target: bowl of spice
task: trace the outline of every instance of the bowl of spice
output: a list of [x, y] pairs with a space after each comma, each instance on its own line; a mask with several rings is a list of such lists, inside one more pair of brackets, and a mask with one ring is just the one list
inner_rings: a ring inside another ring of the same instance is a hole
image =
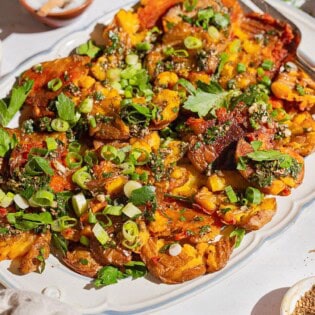
[[310, 277], [300, 281], [290, 288], [285, 295], [282, 301], [280, 315], [315, 315], [315, 277]]
[[19, 0], [21, 5], [29, 12], [40, 21], [45, 24], [52, 27], [60, 27], [65, 26], [75, 21], [78, 17], [81, 14], [89, 7], [93, 0]]

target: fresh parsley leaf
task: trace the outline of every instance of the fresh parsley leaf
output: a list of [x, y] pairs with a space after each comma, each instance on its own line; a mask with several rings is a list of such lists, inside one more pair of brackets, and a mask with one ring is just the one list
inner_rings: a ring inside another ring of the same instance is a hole
[[255, 151], [259, 150], [262, 145], [262, 141], [253, 141], [252, 140], [251, 145], [254, 150]]
[[55, 248], [61, 251], [64, 256], [65, 256], [67, 251], [68, 251], [68, 246], [67, 241], [64, 237], [59, 234], [55, 233], [53, 233], [52, 236], [52, 241]]
[[81, 45], [76, 48], [76, 53], [80, 55], [86, 55], [92, 58], [93, 58], [97, 55], [100, 50], [100, 48], [93, 44], [93, 43], [90, 39], [89, 41]]
[[48, 212], [38, 213], [30, 213], [26, 214], [20, 211], [21, 212], [9, 213], [7, 214], [7, 218], [8, 222], [16, 228], [16, 229], [26, 231], [34, 229], [40, 226], [41, 225], [47, 225], [52, 223], [52, 217], [50, 213]]
[[4, 129], [0, 129], [0, 157], [4, 157], [7, 152], [12, 148], [14, 147], [14, 144], [10, 136]]
[[198, 81], [197, 83], [197, 87], [201, 90], [208, 93], [215, 94], [221, 93], [224, 92], [223, 88], [221, 87], [219, 83], [215, 81], [211, 81], [210, 84], [207, 84], [201, 81]]
[[37, 156], [33, 156], [28, 162], [25, 166], [26, 173], [29, 175], [33, 175], [35, 176], [44, 173], [51, 176], [55, 173], [54, 172], [50, 165], [50, 162], [44, 158]]
[[178, 84], [182, 85], [190, 94], [195, 95], [196, 93], [196, 89], [192, 83], [185, 79], [181, 78], [178, 80]]
[[245, 229], [237, 227], [238, 228], [236, 228], [230, 233], [230, 237], [236, 237], [235, 246], [235, 248], [239, 247], [243, 238], [244, 238], [246, 232]]
[[125, 273], [127, 276], [131, 276], [133, 280], [134, 279], [139, 278], [144, 276], [147, 274], [147, 270], [145, 264], [141, 261], [131, 261], [124, 265], [125, 267]]
[[133, 190], [129, 199], [135, 206], [145, 205], [148, 202], [154, 202], [156, 198], [155, 186], [143, 186], [143, 187]]
[[23, 84], [19, 86], [15, 86], [12, 90], [11, 96], [8, 106], [6, 100], [7, 99], [4, 99], [0, 100], [0, 124], [3, 126], [7, 126], [14, 116], [20, 109], [24, 103], [29, 93], [33, 86], [34, 82], [33, 80], [26, 79], [23, 83]]
[[0, 227], [0, 235], [3, 235], [8, 233], [9, 231], [9, 229], [4, 227]]
[[126, 275], [119, 270], [118, 268], [111, 266], [105, 266], [98, 271], [97, 277], [93, 282], [96, 288], [109, 285], [114, 284], [118, 282], [118, 280], [126, 278]]
[[62, 119], [66, 121], [73, 121], [75, 118], [75, 105], [71, 99], [64, 94], [62, 92], [58, 97], [56, 104], [57, 109], [58, 113], [58, 116]]
[[265, 161], [271, 161], [278, 160], [284, 157], [286, 155], [276, 150], [258, 150], [260, 151], [255, 151], [247, 154], [247, 157], [254, 161], [260, 162]]
[[203, 91], [199, 90], [196, 91], [198, 92], [194, 95], [189, 96], [183, 107], [184, 108], [193, 112], [198, 113], [199, 117], [203, 117], [206, 116], [210, 111], [213, 115], [215, 110], [216, 109], [222, 107], [226, 102], [228, 98], [229, 94], [229, 92], [223, 91], [224, 92], [214, 93], [207, 93]]

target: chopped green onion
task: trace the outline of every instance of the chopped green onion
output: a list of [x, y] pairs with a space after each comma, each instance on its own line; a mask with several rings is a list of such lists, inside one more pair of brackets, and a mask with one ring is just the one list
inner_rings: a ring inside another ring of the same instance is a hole
[[47, 86], [48, 88], [49, 89], [55, 92], [61, 88], [63, 84], [62, 83], [61, 79], [59, 78], [55, 78], [48, 82]]
[[90, 242], [89, 238], [83, 235], [80, 237], [80, 243], [85, 246], [88, 247], [90, 243]]
[[246, 230], [243, 228], [236, 227], [230, 234], [230, 237], [234, 237], [236, 238], [235, 243], [235, 248], [239, 247], [243, 238], [244, 238], [245, 234], [246, 234]]
[[112, 68], [114, 69], [109, 69], [106, 74], [107, 78], [112, 82], [116, 82], [120, 81], [121, 69], [117, 68]]
[[134, 54], [130, 54], [126, 56], [126, 60], [125, 60], [128, 65], [133, 65], [137, 64], [139, 59], [138, 55]]
[[130, 243], [134, 243], [139, 235], [139, 231], [137, 223], [133, 222], [135, 221], [128, 220], [123, 224], [122, 231], [123, 237]]
[[264, 75], [261, 80], [260, 82], [267, 86], [270, 86], [271, 84], [271, 80], [268, 76]]
[[[149, 162], [150, 158], [149, 153], [145, 150], [139, 148], [135, 148], [130, 152], [129, 156], [129, 160], [135, 165], [143, 165]], [[141, 160], [139, 162], [139, 159], [141, 156]], [[144, 154], [144, 159], [143, 157]]]
[[271, 70], [273, 68], [274, 64], [274, 62], [270, 60], [264, 60], [262, 64], [261, 63], [261, 67], [265, 70]]
[[89, 97], [88, 97], [84, 99], [79, 106], [79, 110], [82, 114], [83, 113], [87, 114], [91, 112], [93, 108], [93, 98]]
[[246, 72], [246, 65], [245, 65], [242, 63], [238, 63], [237, 66], [237, 71], [238, 73], [242, 73]]
[[221, 29], [223, 29], [227, 27], [229, 25], [230, 21], [229, 16], [225, 14], [224, 15], [220, 13], [215, 13], [213, 19], [214, 24]]
[[218, 40], [220, 38], [220, 34], [218, 30], [215, 26], [210, 26], [208, 29], [208, 33], [210, 37], [214, 40]]
[[296, 85], [296, 91], [300, 94], [298, 95], [304, 96], [305, 94], [305, 89], [299, 84]]
[[24, 210], [28, 208], [29, 208], [29, 204], [27, 200], [22, 196], [20, 194], [16, 194], [13, 199], [15, 203], [20, 209]]
[[246, 191], [245, 192], [245, 196], [248, 201], [253, 204], [259, 204], [261, 203], [263, 198], [263, 194], [257, 189], [252, 187], [247, 187]]
[[58, 147], [58, 145], [55, 139], [50, 137], [49, 137], [45, 139], [48, 151], [53, 151], [57, 149]]
[[120, 216], [122, 213], [123, 206], [108, 206], [104, 209], [103, 213], [107, 215]]
[[66, 166], [71, 169], [74, 169], [80, 167], [82, 165], [83, 159], [81, 155], [79, 153], [75, 152], [69, 152], [66, 157], [65, 162], [66, 160]]
[[0, 207], [4, 208], [8, 208], [13, 202], [14, 198], [15, 195], [13, 193], [9, 192], [3, 196], [3, 197], [0, 202]]
[[52, 192], [45, 190], [38, 190], [29, 200], [29, 204], [33, 207], [50, 207], [53, 205], [54, 199], [54, 195]]
[[132, 180], [128, 181], [124, 186], [123, 191], [124, 189], [124, 193], [128, 199], [131, 195], [132, 191], [142, 187], [142, 184], [136, 181]]
[[232, 187], [233, 186], [227, 186], [225, 189], [225, 191], [230, 202], [232, 203], [236, 203], [238, 200], [238, 198]]
[[74, 141], [70, 143], [68, 149], [71, 152], [79, 152], [81, 148], [81, 144], [79, 142], [75, 141]]
[[83, 193], [82, 192], [73, 196], [72, 197], [72, 204], [75, 214], [79, 217], [84, 213], [87, 211], [88, 207], [88, 203]]
[[87, 169], [87, 167], [83, 167], [74, 173], [72, 177], [72, 181], [78, 185], [80, 187], [84, 189], [87, 189], [86, 183], [90, 181], [92, 178], [92, 176], [86, 171]]
[[241, 47], [241, 40], [239, 39], [235, 39], [235, 41], [234, 39], [230, 45], [230, 52], [233, 53], [238, 53], [240, 51]]
[[89, 120], [89, 125], [90, 123], [91, 128], [96, 128], [96, 126], [97, 126], [95, 117], [91, 117]]
[[51, 225], [51, 229], [56, 232], [61, 232], [68, 228], [70, 228], [76, 225], [77, 223], [77, 219], [67, 216], [63, 216], [53, 221]]
[[91, 168], [94, 164], [95, 166], [98, 162], [98, 159], [96, 153], [92, 151], [87, 151], [85, 154], [84, 159], [85, 163], [89, 165]]
[[257, 69], [257, 73], [259, 76], [263, 76], [265, 73], [264, 69], [260, 67], [258, 68]]
[[105, 245], [109, 240], [110, 238], [108, 234], [99, 223], [96, 223], [92, 230], [92, 231], [94, 235], [101, 245]]
[[135, 171], [135, 167], [133, 163], [129, 162], [126, 162], [122, 164], [119, 166], [123, 168], [122, 174], [126, 175], [130, 175], [131, 174]]
[[194, 10], [197, 4], [198, 0], [185, 0], [184, 3], [184, 7], [187, 12], [190, 12]]
[[187, 49], [198, 49], [202, 47], [202, 41], [198, 38], [191, 36], [189, 36], [184, 39], [184, 44]]
[[122, 213], [123, 213], [130, 218], [134, 218], [134, 217], [139, 215], [142, 214], [142, 211], [137, 207], [130, 202], [131, 203], [129, 203], [122, 209]]
[[139, 43], [136, 45], [136, 49], [140, 51], [145, 51], [145, 52], [150, 50], [152, 47], [152, 45], [148, 42], [141, 42], [143, 43]]
[[90, 211], [88, 215], [88, 221], [90, 224], [94, 224], [98, 222], [98, 221], [95, 214], [94, 213]]
[[55, 118], [57, 119], [52, 120], [51, 125], [52, 129], [59, 132], [64, 132], [68, 130], [69, 128], [70, 127], [68, 122], [59, 118]]
[[109, 161], [111, 161], [115, 159], [118, 155], [118, 149], [116, 147], [109, 145], [104, 145], [102, 148], [100, 153], [103, 159]]

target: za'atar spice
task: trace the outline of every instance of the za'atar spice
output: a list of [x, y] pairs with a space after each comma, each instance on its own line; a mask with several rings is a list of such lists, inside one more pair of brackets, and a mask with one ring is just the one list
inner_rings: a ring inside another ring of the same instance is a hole
[[302, 296], [297, 302], [295, 306], [295, 308], [292, 314], [290, 315], [315, 315], [315, 285], [313, 285], [313, 287]]

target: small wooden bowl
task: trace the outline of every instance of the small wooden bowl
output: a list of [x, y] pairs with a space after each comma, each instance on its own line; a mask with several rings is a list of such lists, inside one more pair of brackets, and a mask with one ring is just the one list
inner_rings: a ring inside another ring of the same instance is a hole
[[70, 24], [76, 20], [78, 16], [84, 12], [91, 4], [94, 0], [87, 0], [81, 5], [72, 9], [63, 11], [63, 12], [54, 13], [50, 13], [43, 17], [37, 14], [35, 9], [28, 4], [27, 0], [19, 0], [20, 4], [30, 13], [42, 23], [54, 28], [62, 27]]

